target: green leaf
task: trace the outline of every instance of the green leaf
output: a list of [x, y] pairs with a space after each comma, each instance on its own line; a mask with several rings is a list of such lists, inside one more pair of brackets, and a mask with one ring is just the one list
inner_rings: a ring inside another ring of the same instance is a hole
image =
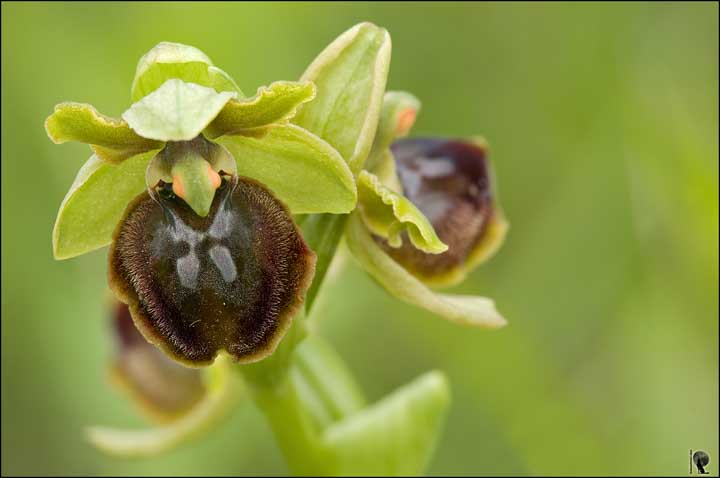
[[125, 456], [152, 456], [168, 450], [207, 431], [225, 417], [241, 397], [243, 389], [239, 376], [229, 369], [232, 365], [228, 357], [219, 358], [207, 371], [209, 375], [206, 395], [190, 412], [165, 426], [143, 430], [128, 430], [103, 427], [91, 427], [87, 429], [87, 435], [90, 442], [99, 449], [109, 454]]
[[162, 141], [177, 141], [190, 140], [198, 136], [218, 114], [229, 100], [237, 96], [236, 92], [224, 92], [218, 93], [214, 89], [175, 79], [170, 79], [159, 88], [132, 105], [121, 117], [141, 136]]
[[388, 149], [394, 140], [400, 137], [406, 136], [414, 123], [421, 106], [420, 101], [413, 95], [409, 93], [401, 91], [389, 91], [385, 93], [377, 132], [375, 136], [370, 155], [365, 166], [367, 170], [373, 171], [373, 169], [383, 157], [383, 155]]
[[402, 245], [402, 233], [406, 232], [413, 245], [424, 252], [436, 254], [444, 252], [449, 248], [437, 236], [432, 225], [419, 209], [403, 196], [394, 192], [380, 183], [378, 177], [366, 171], [362, 171], [358, 177], [358, 195], [360, 204], [359, 210], [365, 223], [373, 233], [387, 239], [388, 244], [392, 247], [398, 247]]
[[230, 100], [207, 128], [206, 133], [209, 138], [215, 138], [222, 135], [247, 135], [258, 136], [254, 131], [272, 124], [285, 121], [294, 116], [298, 107], [314, 98], [315, 94], [314, 84], [310, 82], [297, 82], [277, 81], [266, 87], [259, 88], [255, 96], [251, 98], [238, 100]]
[[65, 259], [77, 256], [104, 246], [111, 242], [113, 232], [128, 203], [145, 189], [145, 168], [154, 153], [150, 152], [132, 157], [117, 165], [104, 162], [94, 155], [83, 165], [60, 207], [53, 231], [53, 251], [56, 259]]
[[353, 172], [358, 172], [368, 156], [377, 127], [390, 63], [391, 41], [387, 31], [370, 23], [361, 23], [342, 34], [317, 57], [302, 76], [301, 80], [314, 82], [317, 88], [317, 95], [314, 101], [303, 106], [293, 121], [329, 142], [345, 158]]
[[235, 92], [242, 96], [242, 93], [230, 76], [222, 70], [214, 66], [209, 57], [197, 48], [177, 43], [161, 42], [142, 57], [138, 64], [131, 91], [132, 102], [136, 102], [157, 89], [169, 79], [179, 79], [189, 83], [194, 83], [214, 89], [218, 92], [226, 91]]
[[417, 279], [385, 253], [373, 239], [359, 215], [353, 213], [348, 221], [346, 236], [347, 245], [358, 263], [381, 285], [394, 296], [408, 303], [424, 308], [458, 324], [486, 328], [498, 328], [506, 325], [505, 319], [498, 313], [492, 300], [484, 297], [435, 293]]
[[74, 141], [90, 144], [98, 157], [106, 161], [116, 163], [137, 154], [162, 147], [163, 143], [142, 137], [135, 133], [125, 121], [108, 117], [101, 114], [91, 105], [79, 103], [67, 102], [56, 105], [53, 113], [45, 121], [45, 128], [50, 139], [57, 144]]
[[425, 374], [387, 396], [375, 404], [328, 427], [323, 434], [323, 440], [329, 455], [327, 462], [333, 475], [356, 475], [405, 476], [418, 475], [423, 473], [434, 451], [449, 406], [450, 394], [446, 377], [440, 372], [434, 371]]
[[226, 136], [219, 138], [218, 142], [226, 147], [236, 159], [238, 174], [256, 179], [270, 188], [290, 209], [293, 214], [316, 213], [321, 212], [346, 213], [354, 209], [357, 199], [357, 192], [352, 174], [340, 155], [328, 144], [316, 136], [301, 128], [293, 125], [280, 125], [271, 128], [265, 137], [257, 138], [241, 136]]

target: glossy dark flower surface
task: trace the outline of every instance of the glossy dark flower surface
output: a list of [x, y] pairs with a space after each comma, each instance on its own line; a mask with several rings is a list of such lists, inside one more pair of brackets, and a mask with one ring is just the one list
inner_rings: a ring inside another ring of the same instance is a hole
[[136, 325], [146, 338], [174, 358], [191, 366], [205, 365], [212, 362], [219, 351], [224, 350], [236, 360], [242, 362], [258, 361], [271, 353], [289, 326], [292, 316], [302, 304], [304, 295], [313, 277], [315, 256], [305, 243], [285, 206], [263, 185], [251, 179], [234, 176], [225, 179], [216, 194], [207, 217], [200, 217], [183, 201], [166, 189], [153, 194], [143, 193], [130, 204], [115, 232], [109, 256], [109, 278], [116, 295], [129, 305]]

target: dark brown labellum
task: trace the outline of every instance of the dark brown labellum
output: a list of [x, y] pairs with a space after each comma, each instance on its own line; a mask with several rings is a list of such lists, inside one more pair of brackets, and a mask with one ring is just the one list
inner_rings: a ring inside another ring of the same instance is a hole
[[224, 350], [238, 361], [251, 362], [259, 360], [272, 352], [290, 324], [292, 316], [299, 308], [314, 273], [315, 256], [305, 243], [285, 206], [262, 185], [254, 180], [236, 177], [222, 182], [206, 218], [196, 215], [185, 202], [170, 194], [141, 194], [128, 207], [115, 233], [109, 256], [109, 281], [117, 296], [129, 305], [135, 323], [146, 338], [176, 359], [192, 366], [206, 365], [212, 362], [219, 351]]
[[414, 138], [395, 141], [391, 147], [399, 179], [405, 196], [419, 208], [432, 224], [441, 240], [448, 245], [448, 250], [441, 254], [427, 254], [413, 247], [409, 240], [405, 240], [400, 248], [391, 248], [383, 240], [377, 239], [387, 252], [413, 274], [425, 281], [438, 284], [455, 281], [460, 269], [475, 255], [481, 254], [480, 248], [484, 248], [494, 221], [500, 219], [494, 203], [489, 165], [486, 148], [479, 144], [457, 140]]
[[172, 360], [145, 339], [135, 327], [127, 305], [117, 301], [113, 308], [113, 330], [117, 345], [117, 353], [111, 370], [114, 381], [119, 385], [153, 418], [161, 420], [170, 420], [188, 411], [201, 400], [205, 392], [202, 374], [200, 370], [188, 368]]

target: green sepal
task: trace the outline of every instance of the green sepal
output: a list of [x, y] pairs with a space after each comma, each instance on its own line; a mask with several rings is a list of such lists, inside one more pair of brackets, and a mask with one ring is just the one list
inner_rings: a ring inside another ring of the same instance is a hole
[[266, 87], [259, 88], [255, 96], [246, 99], [230, 100], [211, 123], [207, 127], [205, 132], [207, 137], [214, 138], [224, 135], [247, 135], [256, 137], [261, 136], [268, 131], [267, 127], [275, 123], [287, 121], [295, 115], [298, 107], [302, 104], [312, 100], [315, 95], [315, 85], [311, 82], [300, 82], [278, 81]]
[[314, 60], [302, 76], [301, 80], [314, 82], [317, 88], [317, 96], [313, 102], [303, 105], [293, 121], [327, 141], [341, 153], [355, 174], [360, 170], [370, 151], [378, 123], [389, 68], [391, 51], [391, 41], [387, 30], [366, 22], [356, 25], [338, 37]]
[[145, 189], [145, 170], [154, 152], [148, 152], [130, 158], [117, 165], [107, 163], [93, 155], [82, 167], [60, 206], [53, 231], [53, 251], [55, 259], [65, 259], [77, 256], [107, 245], [111, 242], [114, 229], [121, 218], [128, 203]]
[[199, 135], [218, 114], [230, 99], [237, 97], [237, 92], [218, 92], [213, 89], [193, 83], [187, 83], [178, 79], [169, 79], [161, 87], [139, 100], [123, 113], [122, 117], [134, 131], [143, 137], [163, 141], [185, 141], [193, 139]]
[[242, 136], [224, 136], [218, 139], [219, 143], [227, 148], [237, 161], [237, 174], [258, 180], [271, 189], [275, 195], [287, 205], [293, 214], [329, 212], [339, 214], [353, 210], [357, 201], [357, 193], [354, 179], [348, 167], [336, 150], [326, 142], [309, 132], [295, 125], [287, 124], [272, 127], [264, 137], [258, 138]]
[[57, 144], [74, 141], [90, 144], [96, 155], [102, 160], [113, 163], [118, 163], [130, 157], [147, 151], [162, 148], [162, 142], [149, 139], [140, 136], [123, 120], [108, 117], [99, 113], [92, 105], [72, 102], [66, 102], [57, 105], [52, 114], [45, 120], [45, 129], [50, 139]]
[[375, 175], [366, 171], [361, 171], [357, 181], [359, 204], [359, 210], [366, 225], [373, 233], [386, 239], [390, 247], [401, 247], [403, 234], [405, 231], [412, 244], [418, 249], [427, 253], [438, 254], [446, 251], [449, 247], [441, 241], [435, 232], [431, 223], [415, 205], [403, 196], [384, 186]]
[[136, 102], [157, 89], [169, 79], [178, 79], [190, 83], [194, 83], [211, 88], [219, 92], [226, 91], [235, 92], [242, 96], [244, 96], [234, 81], [227, 73], [213, 65], [209, 57], [200, 50], [194, 47], [177, 43], [161, 42], [143, 56], [138, 63], [131, 90], [132, 101]]
[[484, 297], [435, 293], [396, 262], [374, 241], [360, 216], [354, 213], [349, 218], [345, 237], [349, 249], [362, 268], [391, 294], [403, 301], [421, 307], [457, 324], [485, 328], [498, 328], [508, 324], [498, 312], [492, 300]]

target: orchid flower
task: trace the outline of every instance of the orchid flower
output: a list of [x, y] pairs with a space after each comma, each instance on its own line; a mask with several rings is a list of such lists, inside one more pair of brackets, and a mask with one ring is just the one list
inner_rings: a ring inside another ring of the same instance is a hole
[[68, 259], [108, 245], [108, 283], [117, 300], [112, 312], [116, 351], [110, 376], [155, 425], [140, 431], [98, 426], [87, 429], [91, 442], [105, 452], [122, 455], [149, 455], [161, 452], [213, 428], [242, 399], [252, 400], [264, 413], [292, 471], [301, 474], [419, 474], [425, 469], [433, 452], [449, 403], [449, 384], [443, 373], [433, 370], [369, 405], [337, 352], [306, 325], [314, 301], [342, 238], [363, 268], [393, 295], [461, 324], [493, 328], [505, 323], [489, 298], [434, 293], [429, 287], [454, 283], [498, 249], [507, 227], [493, 187], [486, 147], [481, 141], [404, 140], [419, 109], [419, 101], [407, 93], [385, 92], [392, 44], [387, 30], [362, 22], [339, 36], [312, 62], [299, 81], [277, 81], [246, 98], [230, 75], [214, 65], [206, 54], [191, 46], [162, 42], [140, 59], [131, 89], [131, 106], [118, 118], [105, 117], [88, 104], [60, 103], [44, 124], [53, 142], [79, 141], [91, 145], [92, 157], [83, 165], [60, 207], [53, 232], [53, 249], [56, 259]]

